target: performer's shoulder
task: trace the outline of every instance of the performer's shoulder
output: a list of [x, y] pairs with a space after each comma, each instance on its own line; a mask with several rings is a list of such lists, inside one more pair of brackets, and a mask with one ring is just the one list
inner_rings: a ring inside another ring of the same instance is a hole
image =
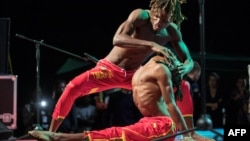
[[148, 9], [136, 8], [138, 9], [134, 9], [131, 13], [133, 15], [141, 19], [145, 19], [144, 20], [149, 18], [150, 17], [149, 14], [149, 10]]

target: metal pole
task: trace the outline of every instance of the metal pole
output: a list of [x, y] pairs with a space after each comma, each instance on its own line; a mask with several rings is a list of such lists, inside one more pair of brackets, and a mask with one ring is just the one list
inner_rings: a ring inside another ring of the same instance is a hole
[[40, 82], [40, 43], [44, 42], [43, 41], [42, 39], [41, 41], [36, 43], [36, 86], [37, 84], [36, 89], [36, 97], [37, 95], [36, 99], [37, 117], [37, 121], [35, 129], [42, 129], [40, 125], [40, 103], [39, 101], [41, 93]]
[[206, 104], [205, 106], [206, 100], [206, 81], [205, 76], [206, 76], [205, 72], [206, 74], [205, 65], [205, 57], [206, 53], [205, 52], [205, 31], [204, 14], [204, 0], [199, 0], [199, 5], [200, 11], [199, 16], [200, 32], [200, 53], [201, 69], [201, 85], [202, 101], [202, 113], [205, 114], [206, 114]]

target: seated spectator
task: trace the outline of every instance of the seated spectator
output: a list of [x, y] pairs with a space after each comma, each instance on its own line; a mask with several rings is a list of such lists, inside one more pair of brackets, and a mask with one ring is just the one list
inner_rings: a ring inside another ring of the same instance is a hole
[[106, 112], [106, 117], [107, 123], [106, 127], [117, 126], [124, 126], [132, 124], [138, 121], [142, 116], [141, 114], [135, 105], [133, 101], [132, 91], [131, 90], [123, 89], [116, 89], [116, 91], [115, 91], [109, 95], [109, 100]]
[[248, 108], [250, 93], [248, 89], [247, 88], [247, 77], [243, 76], [238, 76], [235, 82], [234, 89], [231, 91], [229, 99], [226, 110], [226, 124], [235, 125], [249, 125], [248, 112]]
[[219, 75], [215, 72], [212, 72], [208, 74], [208, 78], [206, 90], [206, 111], [209, 116], [210, 116], [213, 123], [213, 128], [222, 128], [223, 126], [223, 114], [222, 109], [224, 108], [223, 93], [222, 89], [220, 86], [220, 79]]
[[95, 105], [93, 103], [93, 97], [89, 95], [77, 99], [76, 103], [77, 109], [78, 128], [78, 132], [93, 130], [95, 127], [96, 118], [97, 114], [97, 110]]

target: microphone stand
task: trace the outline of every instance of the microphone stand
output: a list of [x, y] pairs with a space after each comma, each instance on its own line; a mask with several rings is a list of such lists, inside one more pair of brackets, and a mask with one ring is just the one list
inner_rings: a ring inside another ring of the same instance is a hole
[[[24, 39], [32, 42], [35, 43], [36, 51], [36, 94], [37, 112], [36, 122], [38, 122], [34, 125], [36, 125], [34, 129], [37, 130], [43, 130], [43, 129], [40, 125], [40, 114], [39, 101], [41, 93], [40, 82], [40, 47], [41, 45], [57, 51], [67, 54], [76, 58], [79, 59], [86, 61], [91, 61], [95, 63], [99, 62], [97, 61], [99, 60], [95, 57], [87, 53], [84, 53], [85, 57], [84, 58], [75, 54], [71, 53], [61, 49], [59, 49], [50, 45], [46, 44], [45, 44], [43, 40], [39, 41], [38, 41], [31, 39], [19, 34], [16, 34], [16, 36], [22, 39]], [[17, 139], [22, 139], [30, 137], [29, 134], [26, 134], [22, 136]]]
[[94, 57], [87, 53], [84, 53], [84, 55], [88, 58], [84, 58], [75, 54], [71, 53], [61, 49], [59, 49], [50, 45], [45, 44], [43, 40], [39, 41], [38, 41], [31, 39], [19, 34], [16, 34], [17, 37], [30, 41], [36, 44], [35, 46], [36, 48], [36, 90], [37, 98], [36, 96], [37, 112], [37, 123], [35, 129], [43, 130], [42, 129], [42, 127], [40, 125], [40, 114], [39, 101], [41, 93], [40, 82], [40, 47], [41, 45], [57, 51], [67, 54], [74, 57], [85, 61], [89, 61], [90, 60], [94, 62], [95, 63], [97, 63], [98, 59]]
[[43, 44], [43, 40], [39, 41], [33, 40], [17, 34], [16, 36], [20, 38], [25, 39], [29, 41], [31, 41], [35, 43], [36, 51], [36, 113], [37, 111], [36, 119], [37, 117], [36, 122], [38, 122], [34, 125], [36, 125], [34, 129], [39, 130], [43, 130], [43, 129], [40, 125], [40, 109], [39, 105], [40, 107], [39, 101], [41, 93], [40, 82], [40, 45]]
[[35, 43], [39, 43], [39, 45], [41, 45], [57, 51], [67, 54], [76, 58], [79, 59], [86, 61], [90, 60], [86, 58], [84, 58], [82, 57], [67, 51], [60, 49], [50, 45], [44, 43], [40, 41], [41, 42], [34, 40], [30, 39], [26, 37], [25, 36], [20, 34], [16, 34], [17, 37], [30, 41]]
[[37, 113], [37, 123], [35, 129], [39, 130], [43, 130], [43, 129], [40, 125], [40, 109], [39, 105], [40, 107], [39, 101], [41, 93], [40, 82], [40, 45], [43, 41], [42, 39], [40, 42], [36, 41], [35, 44], [36, 42], [35, 48], [36, 46], [36, 90], [37, 96], [36, 94], [37, 98], [36, 96]]

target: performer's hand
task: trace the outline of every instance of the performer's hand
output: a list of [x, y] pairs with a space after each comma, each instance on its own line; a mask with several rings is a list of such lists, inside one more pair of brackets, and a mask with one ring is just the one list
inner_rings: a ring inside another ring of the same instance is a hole
[[164, 55], [165, 56], [169, 56], [168, 53], [168, 51], [169, 49], [154, 42], [152, 42], [152, 49], [151, 47], [152, 51], [153, 51], [157, 53], [160, 53]]
[[186, 73], [186, 68], [182, 63], [178, 65], [177, 70], [178, 68], [178, 73], [179, 73], [181, 80], [183, 78]]
[[186, 72], [186, 68], [183, 64], [183, 63], [179, 61], [175, 54], [169, 49], [167, 47], [161, 46], [157, 44], [156, 45], [155, 47], [158, 52], [165, 56], [166, 61], [171, 70], [177, 68], [178, 68], [178, 72], [181, 74], [187, 73]]

